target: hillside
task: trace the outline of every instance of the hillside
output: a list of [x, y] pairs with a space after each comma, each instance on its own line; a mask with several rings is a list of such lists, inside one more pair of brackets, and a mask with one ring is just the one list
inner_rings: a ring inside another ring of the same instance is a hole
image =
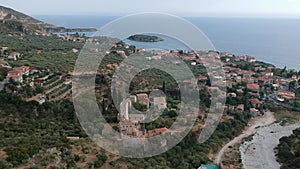
[[46, 24], [27, 15], [22, 13], [6, 7], [0, 6], [0, 20], [6, 20], [4, 21], [12, 20], [16, 20], [25, 23], [38, 24], [43, 25], [47, 25], [49, 27], [53, 26], [54, 27], [53, 25]]
[[96, 31], [96, 29], [88, 29], [90, 28], [82, 29], [78, 28], [74, 29], [69, 29], [62, 27], [57, 27], [53, 25], [45, 23], [27, 15], [22, 13], [6, 7], [0, 6], [0, 34], [7, 34], [28, 35], [50, 35], [50, 33], [55, 32], [68, 32], [75, 31], [79, 32], [84, 31]]

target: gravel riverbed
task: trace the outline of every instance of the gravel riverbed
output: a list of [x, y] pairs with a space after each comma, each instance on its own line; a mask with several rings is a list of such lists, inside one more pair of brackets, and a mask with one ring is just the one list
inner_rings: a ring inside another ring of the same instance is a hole
[[256, 133], [251, 141], [247, 141], [242, 144], [239, 149], [240, 150], [242, 162], [245, 169], [279, 169], [280, 165], [276, 160], [274, 149], [279, 143], [279, 139], [286, 136], [290, 136], [291, 135], [293, 130], [300, 127], [300, 123], [296, 123], [298, 124], [286, 125], [288, 126], [282, 126], [278, 124], [274, 124], [269, 126], [258, 128]]

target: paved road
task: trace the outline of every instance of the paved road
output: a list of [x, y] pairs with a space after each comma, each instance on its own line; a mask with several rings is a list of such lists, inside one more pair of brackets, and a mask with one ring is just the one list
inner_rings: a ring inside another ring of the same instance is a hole
[[257, 127], [266, 126], [271, 124], [275, 122], [276, 119], [275, 118], [273, 114], [274, 113], [269, 111], [265, 113], [264, 116], [255, 118], [254, 120], [249, 123], [250, 126], [246, 128], [243, 132], [243, 133], [236, 137], [224, 146], [223, 147], [218, 153], [215, 158], [214, 163], [219, 165], [222, 161], [222, 158], [224, 154], [229, 147], [239, 143], [245, 138], [246, 138], [256, 133]]

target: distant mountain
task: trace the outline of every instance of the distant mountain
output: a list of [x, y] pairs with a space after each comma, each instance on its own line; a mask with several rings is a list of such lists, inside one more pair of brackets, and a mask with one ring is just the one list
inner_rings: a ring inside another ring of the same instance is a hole
[[0, 34], [14, 34], [23, 35], [21, 34], [30, 35], [49, 35], [53, 32], [70, 32], [77, 31], [75, 32], [88, 31], [96, 31], [96, 29], [90, 28], [92, 29], [86, 28], [82, 29], [78, 28], [71, 28], [57, 27], [53, 25], [45, 23], [27, 15], [22, 13], [6, 7], [0, 6]]
[[44, 23], [31, 17], [27, 15], [14, 10], [6, 7], [0, 6], [0, 20], [7, 20], [5, 21], [12, 20], [16, 20], [21, 22], [25, 22], [35, 24], [44, 24]]

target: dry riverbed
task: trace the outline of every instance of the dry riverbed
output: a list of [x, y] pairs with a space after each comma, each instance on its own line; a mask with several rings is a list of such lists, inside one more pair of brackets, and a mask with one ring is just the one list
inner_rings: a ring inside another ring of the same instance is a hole
[[234, 148], [237, 145], [242, 142], [243, 139], [247, 138], [255, 133], [258, 127], [265, 126], [269, 125], [275, 122], [276, 118], [275, 120], [274, 113], [269, 111], [268, 111], [261, 117], [257, 117], [251, 120], [248, 127], [246, 127], [242, 134], [236, 137], [224, 146], [223, 147], [216, 156], [215, 159], [215, 164], [219, 164], [222, 165], [224, 154], [229, 152], [230, 148]]
[[274, 149], [279, 143], [279, 139], [285, 136], [287, 136], [291, 135], [293, 130], [300, 127], [300, 123], [296, 123], [298, 124], [294, 124], [285, 126], [281, 126], [278, 124], [274, 124], [269, 126], [258, 128], [256, 133], [251, 141], [248, 141], [244, 143], [240, 146], [240, 150], [242, 162], [243, 164], [243, 168], [248, 169], [279, 169], [280, 165], [276, 160]]

